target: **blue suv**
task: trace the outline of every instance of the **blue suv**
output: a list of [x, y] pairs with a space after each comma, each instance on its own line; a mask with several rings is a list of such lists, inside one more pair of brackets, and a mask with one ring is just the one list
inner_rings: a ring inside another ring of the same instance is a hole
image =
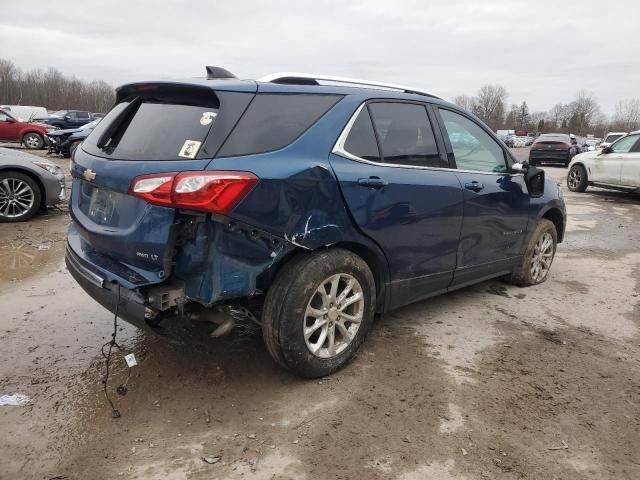
[[221, 336], [242, 318], [260, 322], [267, 350], [278, 364], [306, 378], [328, 375], [345, 365], [360, 347], [373, 323], [374, 315], [495, 277], [506, 277], [519, 286], [544, 282], [565, 229], [566, 211], [558, 185], [545, 178], [543, 170], [517, 162], [502, 142], [475, 116], [428, 93], [402, 86], [309, 74], [279, 73], [254, 81], [238, 80], [223, 69], [211, 68], [208, 80], [132, 83], [118, 88], [116, 104], [75, 152], [72, 167], [73, 185], [66, 262], [74, 278], [99, 303], [130, 323], [162, 333], [196, 318], [213, 322], [211, 336]]

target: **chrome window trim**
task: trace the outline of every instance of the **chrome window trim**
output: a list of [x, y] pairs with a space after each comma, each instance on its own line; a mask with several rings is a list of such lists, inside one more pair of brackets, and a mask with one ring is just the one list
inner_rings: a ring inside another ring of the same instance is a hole
[[[506, 176], [504, 175], [514, 176], [521, 175], [521, 173], [499, 172], [490, 172], [458, 169], [442, 167], [418, 166], [414, 165], [396, 164], [377, 162], [365, 159], [355, 155], [345, 150], [344, 145], [353, 126], [359, 114], [366, 106], [367, 102], [363, 102], [352, 115], [342, 131], [331, 152], [342, 157], [359, 162], [376, 166], [398, 168], [404, 168], [422, 170], [428, 170], [445, 171], [477, 174]], [[373, 119], [370, 120], [373, 124]]]

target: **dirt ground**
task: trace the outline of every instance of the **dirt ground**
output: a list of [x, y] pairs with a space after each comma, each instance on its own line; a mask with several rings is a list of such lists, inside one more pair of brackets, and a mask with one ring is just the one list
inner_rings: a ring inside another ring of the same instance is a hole
[[[133, 367], [126, 397], [112, 391], [128, 374], [121, 355], [116, 354], [111, 393], [122, 416], [114, 420], [102, 392], [103, 362], [99, 347], [110, 338], [113, 318], [78, 288], [63, 266], [64, 230], [69, 220], [65, 211], [52, 210], [23, 225], [0, 225], [0, 393], [18, 392], [32, 397], [29, 405], [0, 407], [0, 479], [355, 479], [640, 479], [640, 312], [638, 292], [640, 277], [640, 197], [594, 189], [578, 195], [564, 189], [570, 219], [565, 242], [560, 245], [548, 282], [535, 287], [519, 288], [495, 280], [397, 310], [378, 319], [367, 342], [349, 367], [322, 381], [301, 380], [276, 368], [265, 351], [258, 328], [242, 328], [223, 340], [203, 339], [176, 346], [143, 334], [123, 323], [118, 334], [126, 353], [134, 352], [140, 365]], [[546, 166], [547, 174], [563, 182], [567, 169]]]

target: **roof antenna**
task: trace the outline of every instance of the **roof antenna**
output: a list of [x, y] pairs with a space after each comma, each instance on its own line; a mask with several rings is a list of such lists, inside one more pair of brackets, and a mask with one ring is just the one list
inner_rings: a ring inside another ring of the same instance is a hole
[[211, 66], [206, 66], [207, 79], [236, 79], [237, 77], [233, 74], [227, 70], [221, 67]]

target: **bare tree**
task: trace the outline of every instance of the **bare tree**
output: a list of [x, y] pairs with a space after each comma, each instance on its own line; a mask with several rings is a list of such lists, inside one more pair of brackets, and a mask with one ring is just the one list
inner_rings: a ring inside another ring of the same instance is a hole
[[103, 81], [84, 82], [74, 77], [67, 77], [55, 68], [49, 68], [46, 72], [38, 69], [27, 71], [23, 71], [15, 66], [11, 61], [0, 59], [0, 104], [43, 106], [51, 110], [66, 109], [76, 109], [97, 112], [105, 112], [110, 109], [116, 99], [113, 87]]
[[499, 85], [484, 85], [479, 89], [478, 94], [475, 98], [473, 112], [491, 128], [495, 130], [504, 124], [505, 104], [507, 97], [507, 92], [505, 88]]
[[460, 95], [456, 97], [455, 96], [454, 103], [457, 105], [466, 110], [470, 112], [473, 111], [475, 105], [475, 101], [474, 97], [469, 96], [465, 95]]
[[631, 99], [629, 100], [622, 100], [617, 103], [615, 108], [615, 112], [612, 119], [612, 125], [613, 129], [628, 132], [640, 129], [640, 99]]
[[581, 89], [577, 94], [575, 99], [570, 105], [570, 116], [568, 126], [572, 133], [583, 135], [587, 134], [596, 118], [600, 113], [600, 108], [594, 95]]

